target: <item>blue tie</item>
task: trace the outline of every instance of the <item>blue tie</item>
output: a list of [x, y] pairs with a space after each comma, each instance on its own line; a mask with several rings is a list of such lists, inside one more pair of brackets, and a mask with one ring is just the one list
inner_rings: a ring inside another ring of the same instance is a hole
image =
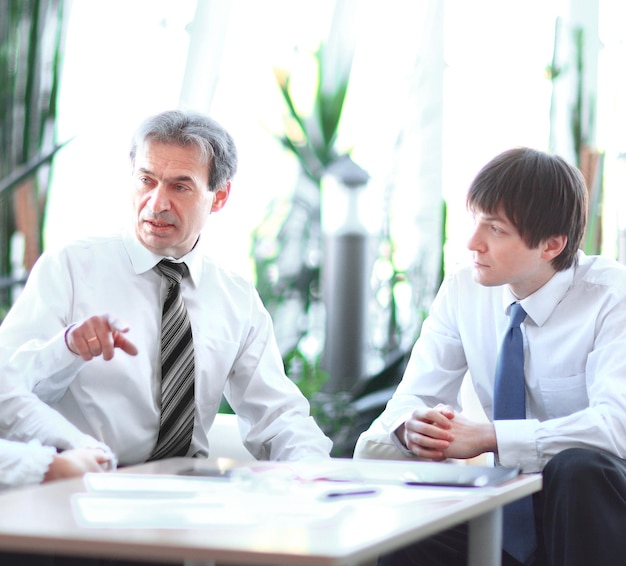
[[[520, 326], [527, 314], [519, 303], [513, 303], [510, 308], [510, 324], [504, 337], [496, 367], [493, 414], [494, 420], [504, 420], [525, 419], [525, 393], [523, 336]], [[528, 496], [522, 499], [505, 506], [503, 512], [503, 547], [506, 552], [524, 564], [530, 559], [537, 545], [532, 496]]]

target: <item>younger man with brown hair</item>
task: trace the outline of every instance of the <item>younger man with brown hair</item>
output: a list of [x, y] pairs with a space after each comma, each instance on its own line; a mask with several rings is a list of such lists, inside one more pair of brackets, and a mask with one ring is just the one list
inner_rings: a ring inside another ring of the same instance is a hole
[[[447, 278], [433, 303], [402, 380], [380, 419], [400, 450], [434, 462], [450, 458], [470, 458], [486, 452], [494, 453], [498, 465], [520, 466], [523, 472], [543, 472], [544, 490], [528, 501], [529, 514], [519, 515], [517, 524], [504, 513], [503, 564], [565, 565], [614, 564], [617, 556], [626, 557], [626, 537], [622, 536], [626, 517], [626, 282], [626, 267], [600, 256], [587, 256], [578, 250], [586, 225], [587, 193], [582, 174], [559, 157], [524, 147], [503, 152], [484, 167], [470, 186], [466, 204], [476, 223], [468, 245], [473, 255], [473, 265]], [[457, 565], [467, 563], [466, 525], [381, 558], [380, 565]], [[497, 392], [510, 395], [514, 386], [509, 380], [513, 371], [503, 372], [502, 387], [496, 378], [499, 349], [517, 305], [521, 305], [520, 389], [504, 402], [521, 404], [521, 415], [510, 417]], [[489, 422], [475, 422], [460, 413], [459, 389], [467, 371]]]

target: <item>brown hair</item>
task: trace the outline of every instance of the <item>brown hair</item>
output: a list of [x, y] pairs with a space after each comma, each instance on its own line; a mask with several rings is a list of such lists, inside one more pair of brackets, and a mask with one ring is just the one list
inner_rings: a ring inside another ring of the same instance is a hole
[[562, 252], [551, 261], [557, 271], [565, 270], [577, 262], [577, 252], [585, 230], [587, 215], [587, 191], [584, 179], [579, 170], [569, 164], [561, 157], [529, 148], [516, 148], [504, 152], [497, 156], [480, 171], [470, 186], [466, 202], [468, 209], [490, 213], [503, 212], [513, 224], [528, 247], [535, 248], [543, 241], [553, 236], [567, 236], [567, 243]]

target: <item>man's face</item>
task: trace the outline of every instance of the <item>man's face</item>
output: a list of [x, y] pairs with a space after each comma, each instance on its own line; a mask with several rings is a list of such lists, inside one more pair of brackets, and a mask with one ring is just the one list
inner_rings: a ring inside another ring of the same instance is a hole
[[517, 298], [522, 299], [533, 293], [549, 280], [555, 272], [549, 261], [554, 256], [551, 250], [553, 242], [542, 243], [536, 248], [530, 249], [520, 236], [516, 228], [503, 213], [489, 214], [474, 210], [474, 231], [468, 243], [468, 247], [473, 253], [473, 277], [477, 283], [487, 286], [495, 286], [507, 284]]
[[208, 165], [202, 161], [198, 148], [194, 146], [183, 147], [155, 142], [147, 142], [137, 148], [132, 175], [133, 179], [133, 201], [135, 217], [135, 227], [137, 238], [149, 250], [159, 255], [180, 258], [193, 248], [210, 213], [220, 209], [225, 203], [229, 193], [230, 185], [215, 192], [208, 191]]

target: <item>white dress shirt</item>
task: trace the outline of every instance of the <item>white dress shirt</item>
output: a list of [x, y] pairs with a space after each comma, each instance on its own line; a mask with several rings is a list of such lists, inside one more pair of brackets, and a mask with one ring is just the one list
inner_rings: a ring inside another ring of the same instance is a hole
[[[0, 433], [15, 439], [37, 438], [44, 444], [63, 448], [95, 446], [94, 439], [110, 447], [122, 465], [143, 462], [148, 458], [156, 442], [159, 425], [160, 387], [160, 331], [162, 307], [168, 284], [153, 268], [162, 258], [143, 247], [132, 233], [110, 238], [89, 238], [56, 251], [44, 253], [32, 271], [26, 286], [0, 328]], [[188, 310], [194, 338], [196, 419], [190, 454], [209, 455], [207, 435], [224, 395], [237, 414], [246, 447], [258, 459], [284, 460], [328, 456], [332, 444], [309, 415], [309, 405], [296, 386], [285, 374], [283, 362], [275, 341], [271, 319], [251, 283], [220, 268], [196, 248], [180, 260], [187, 263], [191, 275], [182, 282], [182, 296]], [[129, 324], [127, 336], [140, 350], [136, 357], [116, 349], [114, 359], [108, 362], [99, 357], [86, 362], [67, 348], [64, 335], [69, 326], [91, 316], [109, 314]], [[66, 419], [60, 419], [50, 408], [56, 409]]]
[[[554, 455], [569, 447], [586, 447], [600, 449], [625, 458], [626, 451], [626, 267], [605, 258], [579, 253], [579, 265], [557, 273], [541, 288], [520, 302], [528, 315], [522, 326], [524, 339], [527, 419], [522, 421], [504, 420], [495, 422], [499, 462], [508, 466], [520, 465], [525, 472], [539, 472]], [[415, 408], [445, 403], [460, 411], [459, 390], [464, 375], [469, 372], [480, 403], [489, 417], [492, 413], [495, 367], [501, 341], [509, 323], [508, 308], [516, 300], [507, 286], [489, 287], [481, 286], [473, 280], [471, 268], [464, 268], [443, 283], [415, 345], [402, 380], [380, 419], [397, 444], [394, 430], [407, 420]]]
[[13, 442], [0, 439], [0, 489], [38, 483], [42, 482], [56, 451], [53, 447], [42, 446], [38, 441], [34, 440], [27, 443]]

